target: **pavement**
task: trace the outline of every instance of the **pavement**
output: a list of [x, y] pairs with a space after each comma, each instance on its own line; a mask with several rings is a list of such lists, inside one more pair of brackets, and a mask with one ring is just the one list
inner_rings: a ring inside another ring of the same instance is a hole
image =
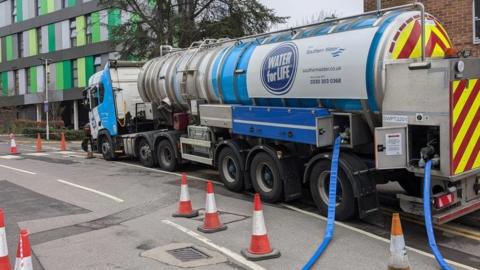
[[[110, 162], [104, 160], [98, 155], [93, 159], [86, 159], [77, 142], [68, 144], [68, 152], [59, 151], [58, 141], [44, 144], [45, 152], [40, 155], [35, 154], [33, 140], [21, 138], [17, 141], [21, 154], [16, 156], [8, 155], [8, 141], [0, 137], [0, 208], [4, 208], [6, 213], [8, 246], [10, 253], [10, 259], [13, 263], [19, 228], [27, 228], [31, 234], [35, 270], [40, 269], [180, 269], [179, 267], [146, 257], [144, 252], [151, 250], [164, 262], [167, 256], [154, 249], [175, 246], [193, 246], [213, 259], [202, 260], [206, 265], [200, 265], [201, 260], [192, 261], [191, 269], [300, 269], [321, 243], [326, 223], [324, 218], [296, 203], [264, 204], [264, 213], [271, 245], [281, 251], [281, 258], [255, 262], [247, 261], [239, 252], [249, 245], [252, 223], [252, 196], [247, 193], [243, 194], [233, 193], [225, 189], [221, 183], [215, 182], [216, 202], [221, 214], [221, 220], [229, 227], [226, 231], [210, 234], [201, 233], [196, 229], [202, 222], [205, 199], [205, 179], [219, 179], [215, 171], [199, 166], [186, 166], [189, 176], [190, 194], [194, 208], [201, 209], [201, 216], [193, 219], [173, 218], [172, 213], [176, 211], [179, 195], [180, 175], [143, 167], [129, 160]], [[386, 269], [390, 253], [388, 234], [371, 225], [356, 221], [346, 223], [337, 222], [334, 240], [312, 269]], [[456, 269], [480, 269], [480, 242], [470, 239], [458, 244], [455, 250], [455, 238], [449, 238], [450, 245], [445, 256]], [[412, 269], [441, 269], [428, 251], [428, 244], [423, 238], [410, 239], [407, 235], [407, 244], [416, 243], [407, 250]]]

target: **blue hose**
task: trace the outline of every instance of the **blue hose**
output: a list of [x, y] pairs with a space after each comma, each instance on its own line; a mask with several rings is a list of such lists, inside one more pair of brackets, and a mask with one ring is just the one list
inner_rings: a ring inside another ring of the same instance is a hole
[[324, 234], [324, 238], [321, 244], [307, 263], [303, 266], [302, 270], [309, 270], [315, 263], [324, 251], [329, 244], [334, 234], [335, 216], [336, 202], [337, 180], [338, 169], [338, 165], [340, 150], [340, 145], [341, 139], [339, 135], [335, 141], [333, 151], [330, 175], [329, 196], [328, 205], [327, 224], [326, 229]]
[[427, 235], [428, 235], [429, 244], [435, 258], [443, 270], [453, 270], [445, 261], [439, 250], [435, 240], [431, 217], [431, 203], [430, 199], [431, 179], [431, 173], [432, 161], [428, 160], [425, 165], [424, 186], [423, 198], [424, 210], [424, 215]]

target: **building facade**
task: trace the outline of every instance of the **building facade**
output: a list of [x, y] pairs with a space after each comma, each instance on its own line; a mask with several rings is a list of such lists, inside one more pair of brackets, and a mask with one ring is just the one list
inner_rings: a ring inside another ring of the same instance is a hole
[[117, 57], [111, 41], [111, 27], [120, 24], [123, 19], [121, 13], [117, 10], [106, 10], [98, 5], [98, 0], [0, 0], [0, 108], [16, 108], [12, 110], [3, 110], [11, 113], [1, 112], [0, 118], [25, 119], [39, 121], [45, 120], [45, 111], [46, 89], [48, 89], [49, 109], [53, 116], [62, 119], [67, 127], [78, 129], [82, 124], [88, 122], [88, 113], [81, 103], [83, 89], [87, 84], [90, 76], [101, 69], [108, 59]]
[[[480, 57], [480, 0], [421, 0], [420, 2], [424, 4], [427, 11], [441, 21], [445, 27], [450, 37], [455, 48], [459, 50], [467, 50], [471, 52], [472, 56]], [[408, 4], [414, 2], [413, 0], [382, 0], [381, 4], [383, 8]], [[364, 7], [365, 11], [375, 10], [377, 8], [376, 4], [377, 0], [364, 0]]]

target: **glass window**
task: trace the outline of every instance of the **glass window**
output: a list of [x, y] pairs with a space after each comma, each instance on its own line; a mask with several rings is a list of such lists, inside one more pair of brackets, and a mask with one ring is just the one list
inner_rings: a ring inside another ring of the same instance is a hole
[[37, 34], [37, 39], [38, 49], [38, 53], [41, 53], [42, 51], [42, 33], [41, 28], [37, 28], [36, 30]]
[[19, 58], [20, 58], [24, 57], [25, 53], [24, 55], [24, 46], [23, 33], [19, 33], [17, 34], [18, 40], [18, 48]]
[[77, 61], [75, 58], [72, 62], [72, 71], [73, 75], [72, 73], [73, 83], [73, 87], [78, 87], [78, 66]]
[[474, 36], [474, 43], [480, 43], [480, 0], [474, 0], [474, 16], [473, 20]]
[[98, 106], [98, 91], [97, 87], [93, 87], [90, 92], [90, 100], [91, 108], [94, 108]]
[[32, 68], [26, 68], [25, 70], [26, 74], [26, 78], [27, 92], [29, 95], [32, 91], [31, 86], [31, 76], [30, 69]]
[[92, 42], [92, 19], [91, 14], [88, 14], [86, 17], [86, 32], [87, 44], [91, 44]]
[[77, 38], [76, 21], [75, 19], [71, 19], [70, 22], [70, 31], [71, 47], [75, 47], [77, 42], [76, 43]]
[[95, 72], [98, 72], [102, 70], [102, 64], [101, 57], [99, 56], [94, 56], [94, 66]]
[[17, 95], [19, 94], [19, 75], [18, 70], [14, 70], [14, 93], [12, 94]]
[[103, 102], [104, 98], [104, 85], [101, 81], [98, 86], [99, 94], [99, 103], [101, 104]]
[[18, 19], [17, 14], [17, 5], [16, 0], [12, 0], [12, 18], [13, 22], [17, 22]]

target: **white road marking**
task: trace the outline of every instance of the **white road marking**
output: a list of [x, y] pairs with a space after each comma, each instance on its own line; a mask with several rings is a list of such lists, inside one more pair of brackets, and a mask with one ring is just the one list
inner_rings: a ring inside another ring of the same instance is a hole
[[[159, 173], [163, 173], [177, 176], [181, 176], [183, 174], [179, 173], [178, 173], [166, 171], [159, 169], [155, 169], [142, 166], [134, 164], [132, 164], [124, 162], [117, 162], [115, 163], [120, 163], [129, 166], [139, 168], [152, 171]], [[204, 178], [198, 177], [188, 174], [187, 175], [188, 178], [194, 179], [205, 182], [211, 181], [209, 180]], [[212, 181], [213, 184], [220, 185], [224, 186], [224, 184], [220, 182]]]
[[66, 181], [61, 179], [57, 179], [58, 182], [65, 184], [81, 189], [92, 192], [99, 195], [106, 197], [120, 203], [123, 202], [124, 202], [124, 200], [114, 196], [97, 190], [83, 186]]
[[25, 170], [12, 167], [4, 165], [0, 165], [0, 167], [16, 171], [28, 174], [35, 175], [37, 174], [34, 172], [29, 171]]
[[[390, 240], [368, 232], [351, 226], [346, 224], [342, 222], [335, 221], [335, 225], [337, 225], [344, 228], [358, 233], [369, 237], [386, 243], [390, 243]], [[317, 214], [306, 211], [290, 205], [281, 203], [281, 205], [287, 208], [306, 215], [325, 221], [327, 221], [327, 218]], [[407, 246], [406, 245], [406, 249], [419, 254], [430, 258], [435, 259], [434, 255], [430, 253], [414, 248]], [[446, 262], [453, 266], [460, 267], [469, 270], [479, 270], [477, 269], [451, 260], [445, 259]]]
[[10, 160], [15, 159], [19, 159], [22, 157], [18, 155], [3, 155], [5, 156], [0, 156], [1, 159], [5, 159]]
[[31, 156], [47, 156], [50, 154], [40, 152], [36, 153], [37, 152], [33, 153], [26, 153], [22, 155]]
[[253, 262], [249, 261], [239, 254], [232, 251], [227, 248], [220, 246], [214, 243], [209, 239], [203, 236], [180, 225], [169, 220], [162, 220], [163, 223], [171, 226], [193, 237], [207, 245], [217, 250], [225, 255], [230, 258], [236, 261], [245, 267], [247, 267], [252, 270], [267, 270], [259, 265]]
[[77, 152], [67, 151], [54, 151], [56, 152], [51, 152], [53, 153], [65, 155], [77, 154]]

